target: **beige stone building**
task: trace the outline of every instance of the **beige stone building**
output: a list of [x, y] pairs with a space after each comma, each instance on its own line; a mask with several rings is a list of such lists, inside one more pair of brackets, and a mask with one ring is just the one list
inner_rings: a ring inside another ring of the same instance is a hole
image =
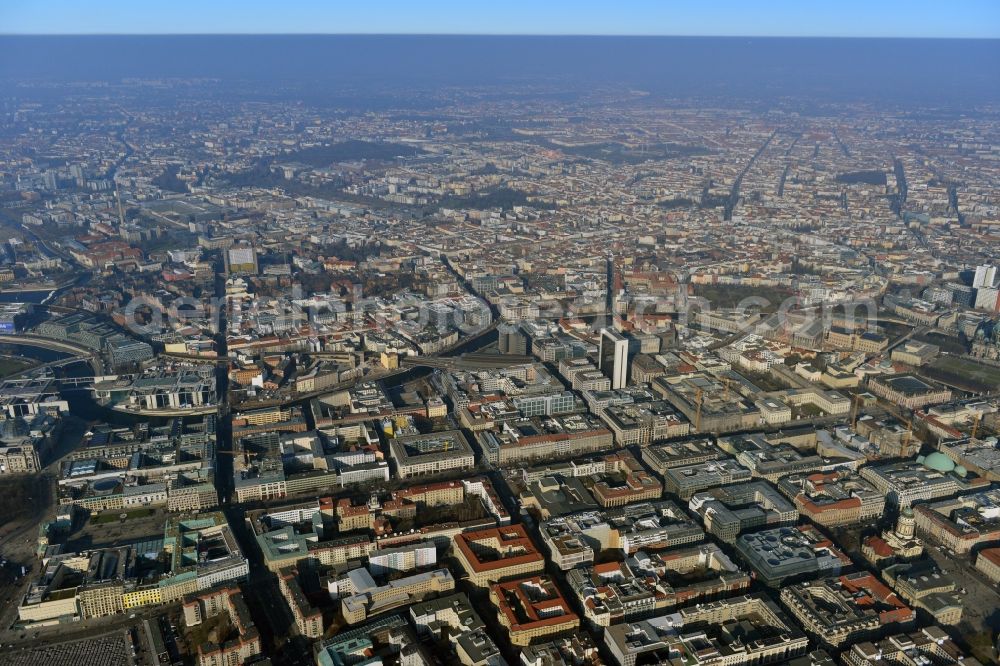
[[976, 568], [994, 582], [1000, 584], [1000, 547], [984, 549], [978, 553], [975, 564]]
[[490, 586], [490, 600], [497, 609], [497, 614], [501, 625], [507, 629], [511, 645], [526, 646], [541, 638], [579, 629], [579, 618], [570, 608], [553, 581], [546, 576], [534, 576], [501, 583], [496, 583]]
[[485, 529], [457, 534], [454, 539], [454, 550], [455, 556], [474, 585], [484, 587], [490, 583], [504, 581], [510, 579], [543, 572], [545, 564], [545, 558], [529, 537], [522, 525], [510, 525], [501, 527]]

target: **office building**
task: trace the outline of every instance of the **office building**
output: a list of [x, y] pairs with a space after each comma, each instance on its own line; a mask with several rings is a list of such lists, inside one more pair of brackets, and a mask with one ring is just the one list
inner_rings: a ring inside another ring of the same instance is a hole
[[455, 535], [454, 540], [455, 557], [467, 574], [474, 585], [484, 587], [491, 583], [543, 572], [546, 558], [537, 548], [521, 525], [510, 525], [501, 527], [465, 532]]
[[536, 576], [504, 582], [490, 585], [489, 598], [496, 608], [500, 625], [507, 630], [510, 643], [516, 646], [526, 646], [540, 638], [573, 631], [579, 628], [579, 617], [573, 612], [549, 576]]
[[888, 504], [902, 508], [911, 506], [915, 501], [939, 499], [955, 495], [961, 492], [987, 488], [990, 484], [987, 480], [980, 478], [969, 478], [960, 476], [954, 472], [954, 463], [939, 451], [924, 458], [875, 466], [870, 464], [861, 468], [860, 475], [885, 496]]
[[985, 548], [976, 554], [975, 565], [976, 569], [983, 573], [987, 578], [996, 584], [1000, 584], [1000, 547], [995, 547], [991, 548]]
[[453, 430], [427, 434], [403, 435], [392, 439], [389, 446], [391, 459], [395, 462], [397, 476], [402, 479], [433, 475], [452, 470], [472, 470], [475, 465], [475, 453], [461, 431]]
[[447, 639], [461, 664], [465, 666], [500, 666], [504, 663], [495, 642], [486, 631], [484, 623], [464, 593], [457, 593], [415, 603], [409, 609], [409, 616], [419, 638], [435, 640]]
[[898, 664], [902, 666], [922, 666], [926, 664], [932, 664], [964, 666], [982, 666], [978, 660], [966, 655], [944, 630], [939, 627], [932, 625], [909, 633], [896, 633], [876, 641], [865, 641], [854, 644], [841, 655], [841, 662], [846, 666], [881, 666], [885, 664]]
[[544, 459], [568, 458], [607, 451], [614, 448], [613, 435], [599, 420], [588, 414], [573, 414], [563, 416], [537, 417], [506, 422], [497, 430], [484, 430], [476, 433], [477, 442], [488, 462], [504, 467]]
[[914, 507], [915, 526], [920, 535], [950, 549], [961, 556], [970, 553], [977, 545], [1000, 541], [1000, 488], [977, 493], [961, 495], [955, 498], [920, 504]]
[[668, 469], [698, 464], [717, 459], [725, 456], [724, 452], [716, 446], [711, 439], [696, 439], [698, 440], [678, 441], [655, 443], [642, 449], [641, 454], [642, 460], [650, 466], [652, 470], [661, 475]]
[[758, 580], [771, 587], [777, 587], [789, 580], [834, 574], [851, 565], [851, 560], [828, 539], [811, 525], [779, 527], [742, 535], [736, 540], [736, 549], [756, 573]]
[[819, 472], [789, 475], [779, 480], [778, 487], [786, 496], [791, 498], [800, 514], [823, 526], [833, 527], [877, 519], [884, 514], [885, 497], [873, 484], [856, 474], [845, 471], [835, 471], [827, 473]]
[[881, 582], [872, 574], [867, 571], [809, 582], [798, 583], [784, 587], [780, 595], [781, 601], [798, 620], [806, 630], [822, 643], [837, 648], [856, 641], [875, 638], [890, 628], [908, 628], [916, 618], [914, 611], [901, 600], [898, 595]]
[[223, 250], [223, 254], [226, 273], [232, 275], [256, 275], [258, 272], [258, 264], [256, 251], [253, 246], [245, 245], [240, 245]]
[[724, 485], [752, 480], [752, 472], [731, 458], [722, 458], [685, 466], [668, 468], [663, 473], [665, 490], [676, 495], [682, 499], [689, 500], [695, 493]]
[[620, 389], [627, 385], [629, 362], [630, 340], [614, 329], [602, 328], [600, 337], [599, 356], [599, 369], [611, 382], [611, 389]]
[[762, 527], [775, 527], [793, 525], [799, 516], [794, 505], [765, 480], [723, 486], [697, 493], [690, 499], [688, 508], [702, 518], [706, 531], [715, 535], [727, 543], [734, 543], [740, 533]]
[[997, 267], [992, 265], [978, 265], [975, 271], [972, 287], [975, 289], [986, 288], [992, 288], [997, 285]]
[[736, 666], [770, 663], [781, 663], [805, 653], [808, 648], [808, 639], [775, 604], [762, 595], [756, 594], [697, 605], [671, 614], [611, 626], [604, 630], [604, 641], [617, 666], [634, 666], [638, 663], [677, 663], [693, 666], [721, 664]]
[[708, 543], [684, 548], [650, 553], [639, 551], [623, 560], [575, 568], [567, 572], [567, 581], [577, 599], [587, 621], [598, 627], [606, 627], [625, 621], [632, 621], [664, 612], [675, 607], [729, 596], [749, 589], [751, 577], [739, 568], [717, 545]]
[[449, 569], [440, 569], [419, 573], [389, 581], [381, 586], [377, 584], [366, 569], [355, 569], [350, 573], [355, 575], [351, 579], [353, 590], [351, 594], [341, 599], [341, 612], [347, 624], [358, 624], [375, 615], [401, 608], [433, 594], [452, 591], [456, 585]]

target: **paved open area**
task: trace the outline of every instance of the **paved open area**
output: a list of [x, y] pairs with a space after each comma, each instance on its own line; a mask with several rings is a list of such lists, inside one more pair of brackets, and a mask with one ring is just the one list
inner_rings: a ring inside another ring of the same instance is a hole
[[6, 649], [0, 652], [0, 665], [5, 666], [120, 666], [134, 663], [130, 644], [126, 632], [116, 631], [103, 635], [30, 649]]

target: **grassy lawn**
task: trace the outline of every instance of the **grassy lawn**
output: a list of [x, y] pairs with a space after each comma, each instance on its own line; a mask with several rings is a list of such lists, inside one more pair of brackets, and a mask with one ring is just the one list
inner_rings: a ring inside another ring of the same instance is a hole
[[774, 287], [752, 287], [729, 285], [700, 285], [695, 285], [695, 295], [707, 299], [711, 304], [713, 308], [729, 308], [736, 307], [744, 299], [754, 297], [766, 299], [768, 304], [760, 308], [765, 313], [775, 312], [785, 300], [792, 295], [789, 291]]
[[128, 519], [147, 517], [153, 515], [155, 509], [149, 508], [143, 508], [126, 512], [118, 511], [106, 511], [92, 518], [93, 524], [101, 524], [118, 521], [120, 518], [121, 513], [125, 513]]
[[26, 359], [22, 360], [4, 357], [0, 357], [0, 378], [6, 377], [29, 368], [37, 364], [37, 362]]
[[803, 404], [793, 408], [793, 417], [815, 418], [823, 416], [824, 412], [816, 406], [811, 404]]
[[[779, 391], [788, 388], [784, 383], [772, 375], [746, 371], [741, 372], [752, 383], [763, 391]], [[735, 389], [736, 384], [731, 384], [731, 389]]]
[[967, 385], [971, 388], [979, 387], [983, 390], [997, 390], [1000, 386], [1000, 368], [982, 363], [975, 360], [942, 355], [932, 361], [928, 366], [928, 376], [933, 377], [937, 375], [943, 380], [958, 385]]

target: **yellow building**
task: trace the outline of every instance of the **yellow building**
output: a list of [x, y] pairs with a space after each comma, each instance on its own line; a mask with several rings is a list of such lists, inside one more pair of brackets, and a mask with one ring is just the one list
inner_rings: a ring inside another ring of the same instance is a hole
[[127, 610], [148, 605], [159, 604], [163, 602], [161, 590], [158, 585], [148, 585], [122, 594], [122, 605], [124, 610]]
[[435, 396], [427, 400], [427, 418], [440, 418], [447, 415], [447, 406], [441, 398]]
[[380, 362], [383, 367], [390, 370], [398, 369], [399, 365], [399, 361], [398, 354], [394, 352], [387, 352], [383, 351], [380, 355]]
[[284, 410], [278, 407], [259, 409], [240, 413], [236, 416], [250, 425], [263, 425], [276, 423], [289, 420], [292, 415], [292, 410]]
[[458, 481], [443, 482], [419, 485], [399, 490], [393, 493], [393, 499], [411, 502], [428, 506], [447, 506], [461, 504], [465, 498], [464, 485]]

